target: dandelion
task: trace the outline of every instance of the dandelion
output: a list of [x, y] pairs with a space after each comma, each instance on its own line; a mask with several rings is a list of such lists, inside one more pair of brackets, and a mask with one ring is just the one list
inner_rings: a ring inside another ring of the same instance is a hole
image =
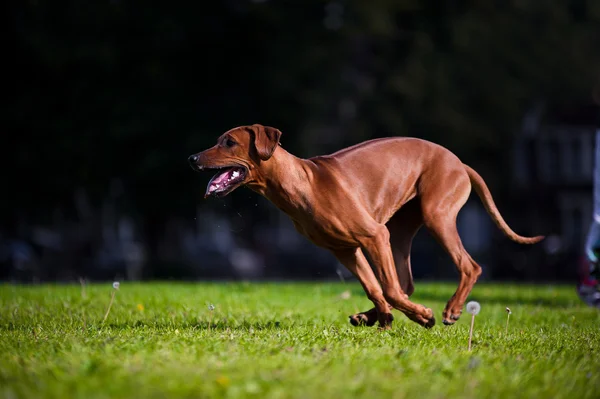
[[119, 282], [113, 282], [113, 290], [112, 292], [110, 301], [108, 306], [107, 311], [104, 317], [103, 322], [103, 324], [106, 320], [108, 316], [114, 300], [117, 290], [119, 290], [119, 286], [120, 286]]
[[336, 273], [340, 279], [341, 282], [344, 283], [345, 283], [345, 281], [342, 271], [341, 272], [340, 268], [336, 268]]
[[137, 308], [140, 312], [144, 311], [144, 306], [142, 304], [138, 304], [137, 307]]
[[469, 339], [468, 350], [471, 351], [472, 336], [474, 324], [475, 316], [480, 313], [481, 308], [480, 304], [478, 302], [474, 301], [470, 301], [466, 306], [467, 312], [472, 314], [471, 326], [470, 327]]
[[208, 325], [208, 330], [209, 332], [211, 328], [211, 324], [214, 310], [215, 310], [215, 306], [211, 303], [210, 302], [207, 306], [209, 311], [210, 311], [210, 315]]
[[83, 278], [80, 278], [79, 280], [81, 287], [81, 295], [83, 299], [85, 299], [87, 295], [86, 296], [85, 281]]
[[466, 306], [467, 312], [473, 315], [476, 315], [480, 312], [481, 308], [480, 304], [478, 302], [474, 301], [470, 301]]
[[87, 323], [85, 309], [85, 304], [87, 297], [85, 284], [85, 280], [81, 277], [79, 280], [81, 287], [81, 294], [83, 302], [82, 305], [82, 309], [83, 327], [84, 331], [87, 330]]
[[340, 298], [343, 300], [347, 300], [350, 299], [351, 295], [351, 293], [348, 289], [340, 294]]
[[511, 308], [506, 307], [507, 317], [506, 327], [505, 334], [506, 335], [508, 331], [509, 320], [510, 316], [512, 313], [510, 309]]

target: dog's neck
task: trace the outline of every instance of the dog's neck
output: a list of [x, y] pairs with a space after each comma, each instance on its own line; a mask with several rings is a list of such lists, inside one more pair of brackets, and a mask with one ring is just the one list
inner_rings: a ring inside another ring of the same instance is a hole
[[299, 213], [311, 212], [312, 183], [314, 170], [314, 165], [308, 160], [302, 159], [297, 157], [278, 146], [269, 160], [262, 162], [259, 168], [261, 177], [258, 182], [249, 188], [262, 195], [269, 200], [280, 209], [294, 219]]

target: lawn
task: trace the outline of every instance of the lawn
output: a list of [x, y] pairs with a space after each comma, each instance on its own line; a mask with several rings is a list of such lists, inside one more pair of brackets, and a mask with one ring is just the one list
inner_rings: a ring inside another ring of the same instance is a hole
[[[574, 286], [477, 284], [469, 299], [481, 303], [481, 313], [476, 317], [472, 352], [467, 351], [470, 316], [466, 312], [455, 326], [443, 326], [440, 315], [447, 299], [451, 296], [456, 284], [417, 283], [413, 300], [433, 308], [438, 322], [432, 330], [423, 329], [396, 311], [393, 329], [381, 332], [375, 327], [351, 327], [347, 315], [371, 307], [358, 283], [134, 283], [122, 282], [106, 321], [102, 323], [113, 289], [111, 284], [67, 285], [13, 286], [0, 284], [0, 398], [192, 398], [215, 397], [250, 398], [495, 398], [600, 398], [600, 312], [583, 304], [576, 296]], [[506, 335], [507, 305], [512, 311]]]

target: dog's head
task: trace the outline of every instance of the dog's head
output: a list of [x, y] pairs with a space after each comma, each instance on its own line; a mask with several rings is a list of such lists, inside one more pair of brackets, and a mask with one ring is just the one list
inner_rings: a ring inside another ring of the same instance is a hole
[[230, 130], [218, 137], [216, 145], [204, 151], [190, 156], [188, 160], [192, 168], [197, 171], [217, 171], [208, 184], [205, 197], [212, 195], [218, 197], [223, 197], [230, 193], [240, 186], [256, 182], [259, 176], [261, 164], [270, 159], [279, 143], [281, 132], [276, 128], [256, 124], [249, 126], [241, 126]]

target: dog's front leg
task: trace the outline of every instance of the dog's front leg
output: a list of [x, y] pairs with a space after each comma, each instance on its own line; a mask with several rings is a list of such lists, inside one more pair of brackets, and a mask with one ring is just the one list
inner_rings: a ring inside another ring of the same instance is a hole
[[382, 289], [360, 247], [352, 249], [341, 250], [333, 252], [337, 259], [349, 270], [355, 275], [360, 282], [369, 299], [375, 304], [376, 320], [375, 315], [371, 310], [370, 314], [361, 320], [356, 320], [357, 324], [363, 322], [368, 325], [373, 325], [377, 319], [381, 329], [387, 329], [391, 328], [393, 317], [391, 313], [391, 309], [385, 299]]
[[402, 312], [410, 319], [427, 328], [433, 327], [435, 323], [433, 311], [421, 305], [411, 302], [406, 294], [402, 289], [399, 282], [397, 273], [390, 244], [390, 234], [386, 226], [379, 225], [373, 228], [373, 234], [368, 237], [364, 237], [361, 243], [362, 247], [369, 255], [372, 260], [374, 271], [380, 283], [384, 298], [391, 305]]

